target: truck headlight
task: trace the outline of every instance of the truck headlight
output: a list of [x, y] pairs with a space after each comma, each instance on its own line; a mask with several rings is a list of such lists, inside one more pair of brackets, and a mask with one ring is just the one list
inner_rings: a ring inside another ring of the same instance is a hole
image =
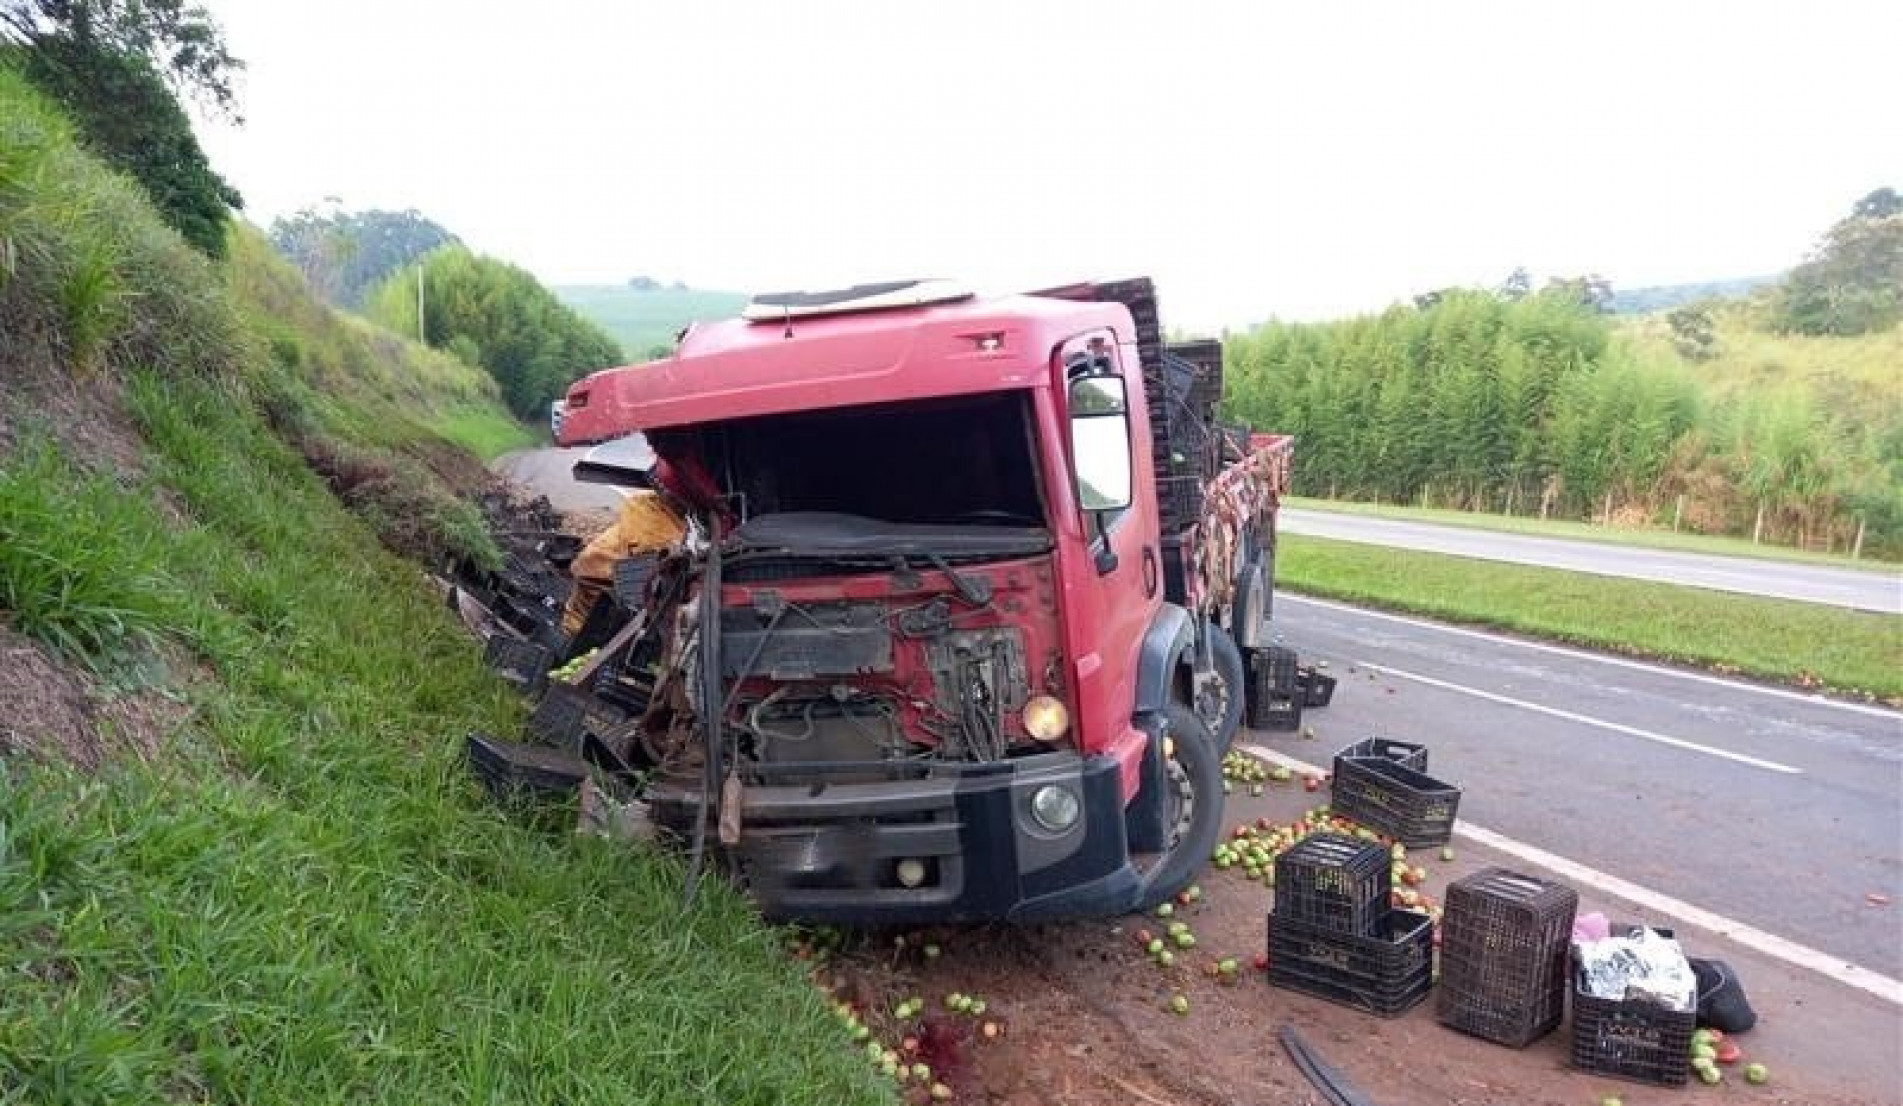
[[1067, 708], [1059, 699], [1048, 695], [1038, 695], [1031, 698], [1024, 706], [1021, 716], [1025, 730], [1033, 738], [1041, 742], [1053, 742], [1062, 738], [1068, 731], [1070, 721]]
[[1035, 821], [1046, 830], [1053, 832], [1063, 832], [1075, 825], [1081, 813], [1080, 799], [1075, 791], [1064, 785], [1051, 784], [1039, 787], [1031, 794], [1030, 811]]

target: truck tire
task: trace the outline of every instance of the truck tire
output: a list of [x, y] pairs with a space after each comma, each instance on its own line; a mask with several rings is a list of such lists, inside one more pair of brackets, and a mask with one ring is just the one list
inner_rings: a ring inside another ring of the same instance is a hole
[[1170, 738], [1173, 755], [1165, 758], [1165, 843], [1162, 851], [1154, 855], [1138, 895], [1137, 908], [1145, 910], [1169, 899], [1188, 886], [1209, 859], [1220, 835], [1223, 810], [1220, 760], [1212, 734], [1193, 710], [1183, 703], [1171, 702], [1162, 711], [1164, 726], [1157, 739]]
[[1234, 638], [1213, 621], [1205, 621], [1205, 632], [1210, 635], [1210, 652], [1216, 681], [1204, 687], [1202, 694], [1198, 696], [1196, 712], [1215, 738], [1217, 750], [1226, 755], [1230, 749], [1243, 718], [1246, 692], [1246, 675], [1243, 658]]
[[1231, 612], [1230, 624], [1234, 639], [1243, 649], [1259, 649], [1269, 644], [1268, 624], [1272, 613], [1273, 587], [1273, 555], [1266, 552], [1250, 560], [1239, 575]]

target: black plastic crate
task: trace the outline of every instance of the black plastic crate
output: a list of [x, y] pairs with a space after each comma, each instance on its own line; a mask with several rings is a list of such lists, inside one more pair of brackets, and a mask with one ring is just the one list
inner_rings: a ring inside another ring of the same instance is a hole
[[1445, 1026], [1513, 1048], [1522, 1048], [1552, 1031], [1564, 1018], [1571, 930], [1578, 903], [1577, 891], [1565, 885], [1495, 867], [1483, 870], [1449, 884], [1445, 898], [1441, 937], [1441, 975], [1436, 1017]]
[[1309, 666], [1298, 667], [1298, 684], [1306, 709], [1317, 709], [1329, 706], [1337, 685], [1337, 678]]
[[560, 799], [573, 795], [587, 774], [587, 765], [574, 756], [552, 749], [499, 739], [473, 732], [466, 740], [466, 755], [470, 766], [494, 797], [500, 800], [521, 799]]
[[1391, 761], [1421, 773], [1428, 773], [1428, 750], [1425, 745], [1384, 738], [1366, 738], [1343, 748], [1335, 755], [1331, 773], [1339, 777], [1345, 760], [1356, 758], [1367, 758]]
[[539, 696], [547, 685], [547, 673], [553, 662], [553, 654], [548, 648], [539, 643], [517, 639], [499, 632], [489, 638], [485, 646], [485, 661], [501, 678], [520, 687], [532, 697]]
[[649, 668], [652, 657], [649, 651], [630, 649], [610, 659], [596, 678], [593, 689], [596, 695], [624, 711], [627, 718], [636, 718], [645, 714], [651, 704], [655, 689], [656, 676]]
[[1572, 997], [1572, 1065], [1582, 1070], [1654, 1085], [1679, 1086], [1688, 1083], [1691, 1038], [1696, 1026], [1696, 1011], [1676, 1012], [1646, 1001], [1602, 999], [1589, 994], [1575, 979]]
[[1379, 920], [1372, 935], [1345, 934], [1271, 914], [1268, 924], [1268, 979], [1271, 984], [1308, 993], [1385, 1017], [1398, 1015], [1425, 999], [1433, 984], [1432, 920], [1426, 913], [1390, 909]]
[[1389, 850], [1378, 843], [1339, 834], [1315, 834], [1304, 839], [1274, 859], [1274, 914], [1283, 920], [1336, 932], [1363, 935], [1375, 933], [1390, 908], [1392, 885]]
[[628, 612], [640, 611], [646, 607], [649, 587], [659, 563], [658, 555], [648, 554], [626, 557], [616, 562], [613, 569], [612, 590], [615, 604]]
[[1396, 1017], [1418, 1005], [1427, 998], [1432, 989], [1431, 973], [1424, 972], [1391, 989], [1378, 990], [1365, 988], [1333, 978], [1325, 973], [1318, 973], [1296, 968], [1278, 968], [1272, 959], [1266, 976], [1271, 985], [1308, 994], [1384, 1018]]
[[1184, 528], [1199, 521], [1203, 506], [1203, 487], [1200, 477], [1192, 475], [1163, 478], [1157, 481], [1159, 512], [1164, 530]]
[[1166, 532], [1162, 540], [1161, 560], [1165, 600], [1179, 604], [1187, 603], [1187, 588], [1192, 569], [1189, 559], [1195, 552], [1186, 534], [1171, 534]]
[[1353, 758], [1341, 761], [1332, 781], [1332, 811], [1412, 848], [1445, 844], [1450, 840], [1461, 794], [1458, 788], [1388, 760]]
[[589, 693], [564, 683], [551, 682], [529, 718], [530, 734], [541, 742], [558, 748], [579, 749], [585, 735], [592, 734], [599, 737], [624, 720], [626, 715], [621, 709]]
[[1253, 728], [1269, 730], [1294, 730], [1299, 728], [1305, 700], [1298, 682], [1296, 652], [1282, 647], [1271, 646], [1251, 651], [1246, 696], [1249, 725]]

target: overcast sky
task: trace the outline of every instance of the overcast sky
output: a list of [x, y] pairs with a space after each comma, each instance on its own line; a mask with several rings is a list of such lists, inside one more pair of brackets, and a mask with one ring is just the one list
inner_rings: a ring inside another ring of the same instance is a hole
[[1496, 283], [1518, 264], [1538, 274], [1600, 272], [1620, 287], [1757, 274], [1785, 269], [1862, 194], [1884, 183], [1902, 187], [1903, 3], [1241, 3], [919, 3], [404, 0], [208, 0], [249, 69], [242, 82], [243, 127], [200, 125], [213, 162], [243, 193], [255, 223], [339, 196], [346, 208], [419, 208], [479, 250], [522, 264], [550, 283], [617, 283], [637, 274], [747, 292], [919, 275], [958, 276], [999, 289], [1143, 273], [1159, 278], [1168, 322], [1201, 328], [1374, 309], [1434, 286]]

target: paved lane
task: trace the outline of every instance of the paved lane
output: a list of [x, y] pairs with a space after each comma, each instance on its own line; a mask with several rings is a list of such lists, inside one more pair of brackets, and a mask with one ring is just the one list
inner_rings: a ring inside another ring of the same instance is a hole
[[496, 459], [490, 466], [500, 475], [527, 486], [548, 497], [558, 510], [614, 510], [622, 501], [622, 494], [608, 485], [579, 483], [572, 478], [571, 467], [591, 450], [585, 447], [567, 448], [546, 447], [510, 452]]
[[[1256, 741], [1315, 763], [1326, 763], [1335, 748], [1377, 734], [1429, 744], [1432, 775], [1463, 786], [1462, 816], [1522, 841], [1895, 978], [1903, 976], [1903, 714], [1426, 623], [1283, 594], [1275, 602], [1276, 631], [1307, 658], [1326, 659], [1341, 682], [1334, 705], [1307, 716], [1317, 735], [1257, 734]], [[1872, 905], [1870, 893], [1888, 896], [1892, 905]]]
[[1291, 533], [1607, 575], [1642, 579], [1888, 613], [1903, 613], [1903, 572], [1869, 572], [1818, 565], [1632, 547], [1289, 508], [1280, 511], [1280, 527]]

